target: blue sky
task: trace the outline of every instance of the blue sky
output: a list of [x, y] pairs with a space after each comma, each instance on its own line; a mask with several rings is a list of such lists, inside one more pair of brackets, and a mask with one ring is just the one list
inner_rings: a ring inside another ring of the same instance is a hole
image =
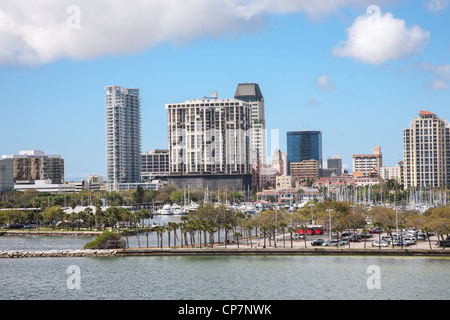
[[[374, 1], [338, 0], [333, 7], [301, 0], [263, 1], [241, 0], [219, 0], [213, 5], [205, 0], [162, 1], [178, 7], [154, 6], [138, 0], [134, 8], [117, 16], [112, 9], [95, 18], [96, 8], [88, 1], [65, 1], [43, 0], [29, 9], [25, 0], [18, 5], [14, 1], [6, 0], [0, 4], [0, 88], [1, 97], [0, 154], [16, 154], [19, 150], [38, 149], [50, 154], [61, 154], [65, 161], [66, 180], [77, 180], [90, 174], [105, 174], [105, 133], [104, 88], [110, 84], [141, 89], [142, 103], [142, 151], [158, 148], [167, 148], [167, 115], [164, 105], [209, 95], [216, 90], [220, 98], [232, 98], [239, 82], [255, 82], [259, 84], [265, 99], [269, 152], [271, 130], [279, 130], [281, 151], [286, 151], [286, 132], [309, 129], [323, 131], [323, 159], [339, 154], [350, 170], [352, 154], [372, 152], [373, 145], [382, 147], [384, 165], [391, 166], [402, 160], [402, 132], [421, 110], [428, 110], [450, 121], [450, 2], [444, 0], [422, 1]], [[66, 18], [79, 18], [77, 28], [67, 30]], [[366, 13], [369, 5], [377, 5], [381, 10], [379, 15]], [[72, 4], [80, 10], [73, 16], [65, 10]], [[156, 11], [166, 18], [154, 22], [150, 16]], [[365, 27], [371, 17], [376, 19], [373, 29]], [[100, 0], [114, 6], [118, 1]], [[186, 3], [190, 4], [185, 16], [183, 8]], [[201, 13], [210, 18], [195, 19]], [[229, 11], [217, 11], [216, 5]]]

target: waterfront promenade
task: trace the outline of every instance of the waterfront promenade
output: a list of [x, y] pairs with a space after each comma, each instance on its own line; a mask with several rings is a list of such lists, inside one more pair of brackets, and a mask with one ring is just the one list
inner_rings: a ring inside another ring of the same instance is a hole
[[[266, 238], [256, 236], [251, 239], [240, 239], [239, 243], [235, 240], [227, 244], [217, 243], [211, 248], [210, 244], [206, 247], [197, 244], [194, 249], [190, 245], [181, 247], [179, 242], [176, 247], [165, 244], [162, 249], [158, 246], [147, 247], [143, 246], [139, 247], [133, 246], [125, 249], [103, 250], [52, 250], [42, 251], [6, 250], [0, 251], [0, 258], [25, 258], [48, 257], [112, 257], [117, 256], [121, 257], [132, 256], [183, 256], [196, 255], [200, 256], [247, 255], [361, 255], [384, 256], [423, 256], [450, 257], [450, 249], [445, 249], [436, 246], [437, 236], [430, 237], [431, 247], [428, 240], [420, 240], [414, 245], [399, 247], [384, 247], [372, 246], [372, 241], [379, 239], [377, 234], [366, 241], [354, 242], [339, 247], [311, 246], [312, 241], [319, 238], [327, 239], [322, 236], [311, 236], [306, 239], [306, 245], [304, 239], [290, 239], [290, 235], [286, 233], [277, 236], [276, 247], [272, 238], [271, 242]], [[80, 232], [58, 231], [54, 232], [24, 231], [5, 231], [2, 236], [28, 236], [32, 235], [39, 236], [47, 235], [60, 236], [95, 236], [102, 232]]]

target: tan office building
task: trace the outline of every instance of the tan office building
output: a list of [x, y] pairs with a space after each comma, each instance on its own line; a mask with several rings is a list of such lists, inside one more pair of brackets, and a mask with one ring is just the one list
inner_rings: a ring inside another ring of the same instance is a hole
[[404, 156], [403, 165], [404, 188], [422, 186], [443, 187], [447, 184], [450, 184], [450, 125], [447, 121], [428, 111], [420, 111], [419, 117], [414, 119], [410, 124], [409, 128], [403, 130], [403, 152]]

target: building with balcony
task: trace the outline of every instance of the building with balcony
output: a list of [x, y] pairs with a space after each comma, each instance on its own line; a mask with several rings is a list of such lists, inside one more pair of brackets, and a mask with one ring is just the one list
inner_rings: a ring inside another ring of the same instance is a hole
[[380, 169], [383, 165], [382, 158], [381, 147], [375, 146], [373, 149], [373, 154], [359, 154], [353, 155], [353, 176], [358, 177], [375, 177], [380, 175]]
[[188, 100], [182, 103], [172, 103], [165, 106], [168, 116], [169, 183], [180, 188], [189, 187], [195, 189], [227, 187], [233, 190], [248, 190], [252, 185], [251, 146], [251, 104], [239, 99], [218, 99], [217, 94], [213, 94], [213, 96], [200, 99]]
[[106, 166], [107, 180], [108, 184], [116, 185], [120, 183], [135, 183], [140, 181], [141, 157], [141, 108], [140, 89], [131, 89], [113, 85], [105, 88], [106, 92]]
[[412, 121], [409, 127], [403, 130], [403, 182], [405, 188], [422, 186], [443, 187], [450, 184], [450, 123], [433, 113], [428, 111], [420, 111], [419, 116]]

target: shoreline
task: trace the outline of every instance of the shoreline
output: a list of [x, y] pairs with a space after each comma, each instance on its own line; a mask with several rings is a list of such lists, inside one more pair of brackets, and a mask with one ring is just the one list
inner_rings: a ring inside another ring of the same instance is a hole
[[429, 250], [421, 249], [353, 249], [319, 248], [226, 248], [222, 247], [210, 248], [139, 248], [118, 249], [95, 249], [32, 251], [16, 250], [0, 251], [0, 258], [15, 258], [76, 257], [106, 257], [167, 256], [268, 256], [322, 256], [326, 255], [333, 256], [361, 256], [414, 257], [429, 257], [450, 258], [450, 250], [440, 249]]

